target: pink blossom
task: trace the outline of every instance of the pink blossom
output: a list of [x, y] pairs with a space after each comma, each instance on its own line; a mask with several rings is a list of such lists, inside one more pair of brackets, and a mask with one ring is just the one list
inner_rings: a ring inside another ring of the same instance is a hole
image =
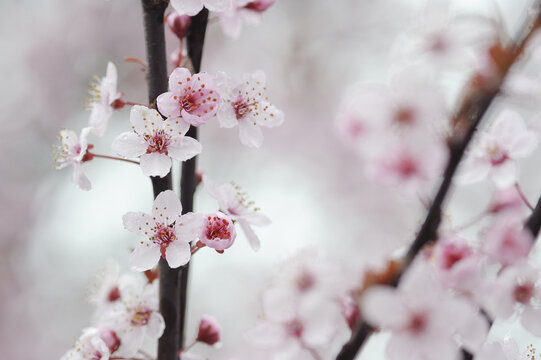
[[276, 127], [281, 125], [284, 120], [284, 116], [282, 112], [269, 102], [265, 94], [266, 89], [265, 84], [266, 80], [265, 75], [262, 71], [256, 71], [249, 74], [245, 74], [242, 82], [233, 82], [225, 73], [221, 72], [218, 75], [218, 82], [221, 94], [224, 100], [217, 115], [221, 127], [228, 128], [238, 126], [240, 139], [242, 144], [249, 147], [260, 147], [263, 141], [263, 135], [260, 127]]
[[130, 121], [132, 125], [133, 131], [121, 133], [113, 142], [113, 149], [120, 155], [126, 157], [140, 157], [140, 166], [144, 175], [149, 176], [158, 176], [163, 177], [169, 173], [172, 164], [171, 158], [181, 161], [185, 161], [195, 156], [201, 152], [201, 144], [196, 140], [185, 135], [188, 130], [189, 125], [180, 119], [163, 119], [161, 115], [155, 110], [142, 106], [133, 106], [130, 113]]
[[509, 187], [516, 181], [518, 170], [516, 160], [529, 156], [538, 145], [538, 137], [533, 131], [528, 130], [521, 116], [515, 112], [507, 109], [502, 111], [488, 129], [479, 133], [477, 139], [464, 162], [456, 179], [459, 183], [466, 184], [478, 182], [489, 176], [499, 188]]
[[92, 129], [90, 126], [82, 129], [80, 137], [77, 136], [75, 132], [67, 129], [61, 130], [60, 135], [61, 144], [57, 147], [57, 151], [54, 159], [57, 164], [55, 169], [61, 169], [71, 165], [73, 166], [72, 180], [81, 190], [91, 190], [91, 183], [83, 172], [81, 164], [86, 161], [91, 160], [91, 158], [87, 153], [89, 146], [87, 136]]
[[220, 336], [221, 328], [220, 326], [214, 317], [208, 315], [204, 315], [201, 319], [200, 323], [197, 337], [196, 341], [205, 343], [212, 346], [213, 345], [220, 341]]
[[499, 262], [504, 266], [512, 265], [523, 260], [527, 257], [534, 242], [533, 236], [529, 230], [523, 228], [523, 219], [515, 213], [506, 212], [496, 217], [493, 223], [484, 235], [484, 241], [482, 247], [483, 252], [487, 254], [491, 259]]
[[222, 12], [227, 10], [231, 8], [232, 4], [232, 0], [171, 0], [171, 5], [178, 14], [185, 15], [194, 16], [205, 7], [210, 11], [217, 12]]
[[259, 209], [253, 206], [253, 203], [248, 201], [238, 188], [230, 183], [226, 183], [219, 185], [215, 185], [205, 174], [203, 181], [205, 189], [209, 195], [217, 200], [221, 211], [228, 216], [234, 221], [238, 222], [252, 248], [256, 251], [260, 249], [260, 243], [259, 239], [251, 227], [252, 225], [261, 226], [270, 224], [270, 220], [264, 215], [258, 212]]
[[507, 334], [503, 340], [503, 342], [499, 341], [489, 342], [485, 343], [481, 350], [474, 359], [477, 360], [533, 360], [533, 358], [530, 358], [527, 353], [521, 354], [517, 345], [516, 341]]
[[491, 316], [495, 319], [507, 319], [516, 313], [520, 318], [520, 322], [528, 331], [537, 336], [541, 336], [541, 290], [539, 284], [539, 271], [526, 262], [523, 262], [518, 264], [504, 268], [491, 288], [486, 294], [484, 298], [484, 307]]
[[115, 329], [120, 338], [120, 346], [118, 349], [118, 355], [125, 357], [133, 357], [141, 347], [145, 338], [158, 339], [163, 333], [165, 326], [164, 320], [158, 309], [159, 308], [158, 297], [158, 283], [149, 284], [139, 278], [125, 276], [120, 283], [120, 290], [122, 301], [109, 311], [102, 316], [100, 323]]
[[386, 352], [388, 359], [455, 359], [458, 354], [459, 347], [455, 340], [455, 336], [459, 336], [464, 348], [474, 353], [482, 346], [488, 332], [488, 324], [470, 303], [462, 299], [454, 297], [441, 289], [431, 276], [429, 266], [417, 264], [406, 273], [398, 289], [384, 286], [371, 287], [362, 298], [361, 307], [362, 314], [369, 323], [391, 333], [391, 337], [387, 345]]
[[226, 215], [220, 212], [212, 214], [208, 214], [202, 217], [202, 222], [201, 231], [199, 235], [199, 240], [205, 245], [218, 251], [222, 251], [232, 246], [233, 243], [236, 237], [236, 231], [232, 220]]
[[493, 214], [499, 213], [503, 211], [511, 211], [516, 210], [522, 207], [524, 203], [516, 187], [512, 186], [504, 189], [498, 189], [495, 193], [493, 197], [489, 206], [488, 211]]
[[191, 254], [189, 242], [195, 238], [195, 230], [189, 226], [184, 226], [184, 221], [189, 221], [194, 216], [191, 213], [181, 216], [182, 207], [180, 201], [174, 192], [170, 190], [166, 190], [158, 195], [153, 203], [152, 215], [134, 212], [129, 212], [123, 216], [123, 223], [125, 228], [130, 231], [145, 237], [147, 239], [140, 242], [131, 255], [131, 266], [134, 271], [144, 271], [153, 268], [159, 260], [160, 256], [166, 260], [171, 268], [176, 268], [185, 264], [190, 260]]
[[191, 23], [191, 18], [187, 15], [179, 15], [177, 12], [173, 11], [166, 18], [166, 22], [171, 31], [180, 39], [183, 39], [186, 35], [189, 27]]
[[200, 126], [215, 115], [221, 103], [221, 98], [215, 87], [215, 81], [213, 77], [205, 73], [199, 73], [191, 75], [190, 71], [185, 68], [176, 68], [171, 74], [169, 78], [169, 91], [158, 96], [157, 101], [158, 110], [165, 116], [177, 121], [183, 121], [194, 126]]
[[225, 34], [234, 38], [237, 38], [240, 34], [243, 21], [249, 24], [258, 25], [261, 21], [262, 13], [272, 6], [276, 0], [258, 0], [254, 1], [246, 0], [233, 0], [233, 6], [230, 10], [219, 13], [220, 23]]
[[105, 328], [101, 329], [97, 328], [85, 328], [80, 338], [76, 342], [74, 348], [68, 351], [60, 360], [109, 360], [111, 353], [115, 352], [119, 345], [119, 341], [115, 332], [110, 329]]
[[90, 92], [92, 97], [89, 103], [91, 110], [89, 125], [95, 133], [101, 136], [104, 134], [114, 109], [116, 105], [116, 101], [121, 99], [122, 94], [117, 91], [117, 82], [118, 78], [116, 66], [112, 62], [108, 62], [106, 75], [95, 83], [93, 83]]

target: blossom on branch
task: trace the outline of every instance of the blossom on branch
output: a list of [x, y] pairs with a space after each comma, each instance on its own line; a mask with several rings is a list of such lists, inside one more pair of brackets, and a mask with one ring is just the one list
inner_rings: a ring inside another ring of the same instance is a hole
[[211, 11], [218, 12], [222, 12], [227, 10], [231, 8], [232, 4], [232, 0], [171, 0], [171, 5], [175, 10], [178, 13], [182, 15], [185, 14], [191, 16], [193, 16], [200, 12], [204, 7]]
[[233, 0], [233, 5], [230, 10], [219, 13], [218, 15], [220, 19], [220, 24], [225, 34], [234, 38], [237, 38], [240, 34], [243, 21], [249, 24], [256, 25], [260, 24], [262, 17], [262, 13], [272, 6], [276, 0], [258, 0], [254, 1], [248, 0]]
[[120, 342], [116, 335], [116, 333], [110, 329], [106, 328], [85, 328], [81, 336], [76, 342], [74, 348], [68, 351], [60, 360], [109, 360], [112, 354], [118, 349]]
[[209, 315], [204, 315], [201, 319], [199, 326], [198, 333], [196, 340], [198, 342], [202, 342], [212, 346], [213, 345], [220, 341], [221, 328], [215, 318]]
[[120, 106], [121, 108], [124, 104], [118, 104], [121, 100], [122, 94], [117, 91], [117, 82], [118, 78], [116, 66], [112, 62], [108, 62], [106, 76], [100, 79], [96, 79], [96, 82], [91, 84], [90, 94], [91, 98], [88, 103], [91, 110], [89, 122], [89, 126], [93, 127], [93, 131], [97, 134], [101, 136], [104, 134], [114, 109]]
[[476, 141], [468, 152], [468, 156], [461, 166], [460, 171], [456, 178], [457, 183], [466, 184], [478, 182], [490, 177], [498, 188], [510, 187], [517, 179], [518, 169], [516, 161], [530, 155], [538, 145], [538, 135], [533, 131], [529, 130], [519, 114], [511, 110], [506, 109], [500, 113], [488, 129], [478, 134]]
[[163, 177], [169, 173], [172, 163], [171, 158], [181, 161], [185, 161], [192, 158], [200, 153], [202, 148], [198, 141], [190, 137], [185, 136], [190, 125], [178, 118], [164, 119], [156, 110], [137, 105], [132, 107], [130, 114], [130, 120], [133, 131], [125, 132], [119, 135], [114, 141], [112, 147], [120, 155], [126, 157], [140, 157], [140, 167], [145, 176], [158, 176]]
[[215, 80], [212, 76], [205, 73], [197, 73], [192, 75], [188, 69], [184, 68], [176, 68], [171, 74], [169, 78], [169, 91], [158, 96], [157, 101], [157, 106], [160, 113], [172, 120], [183, 122], [195, 126], [200, 126], [215, 115], [222, 101], [220, 95], [215, 87]]
[[91, 127], [86, 127], [82, 129], [80, 137], [79, 138], [73, 130], [64, 129], [60, 131], [60, 145], [57, 146], [57, 151], [54, 159], [57, 164], [55, 169], [62, 169], [70, 165], [73, 166], [72, 180], [81, 190], [91, 190], [91, 183], [83, 172], [81, 164], [92, 159], [92, 156], [87, 154], [87, 150], [93, 146], [89, 145], [87, 139], [88, 135], [92, 129]]
[[254, 207], [252, 202], [247, 201], [245, 194], [240, 192], [240, 188], [236, 187], [230, 183], [225, 183], [220, 185], [216, 185], [204, 174], [203, 181], [205, 189], [209, 195], [218, 201], [220, 211], [227, 215], [236, 222], [238, 222], [250, 245], [256, 252], [260, 247], [260, 241], [251, 226], [253, 225], [262, 226], [270, 224], [270, 219], [266, 216], [258, 212], [259, 208]]
[[265, 74], [261, 71], [256, 71], [249, 74], [245, 74], [242, 82], [235, 82], [223, 72], [218, 72], [218, 85], [224, 101], [217, 115], [221, 127], [228, 128], [238, 126], [240, 139], [242, 144], [249, 147], [260, 147], [263, 141], [263, 135], [260, 127], [276, 127], [281, 125], [284, 120], [284, 116], [282, 112], [269, 102], [265, 95], [266, 87], [265, 88], [266, 79]]
[[182, 207], [180, 201], [174, 192], [169, 189], [160, 193], [156, 198], [154, 202], [151, 215], [139, 212], [129, 212], [123, 216], [124, 228], [147, 238], [136, 247], [131, 256], [131, 266], [134, 271], [144, 271], [154, 268], [160, 257], [165, 258], [172, 269], [186, 264], [190, 260], [191, 254], [189, 242], [196, 237], [196, 229], [188, 225], [184, 226], [184, 221], [189, 221], [194, 214], [181, 215]]

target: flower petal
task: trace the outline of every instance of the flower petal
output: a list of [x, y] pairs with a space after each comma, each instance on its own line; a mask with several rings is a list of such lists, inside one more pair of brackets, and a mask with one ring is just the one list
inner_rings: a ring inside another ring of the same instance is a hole
[[187, 68], [179, 67], [174, 69], [169, 78], [169, 89], [171, 93], [179, 94], [183, 91], [189, 81], [187, 80], [191, 78], [191, 72]]
[[217, 114], [218, 122], [219, 120], [220, 127], [225, 128], [231, 128], [237, 126], [239, 122], [238, 122], [233, 106], [228, 102], [224, 102], [221, 107]]
[[138, 271], [140, 272], [152, 269], [157, 263], [160, 257], [160, 246], [151, 242], [142, 242], [135, 248], [131, 255], [130, 259], [130, 263], [132, 271]]
[[165, 190], [158, 195], [154, 201], [152, 211], [152, 215], [156, 218], [156, 222], [165, 224], [169, 225], [180, 218], [182, 210], [182, 206], [180, 201], [178, 197], [174, 191], [170, 190]]
[[168, 153], [171, 157], [177, 160], [181, 161], [185, 161], [192, 158], [197, 155], [201, 153], [202, 147], [200, 143], [196, 140], [190, 137], [176, 137], [172, 143], [167, 147]]
[[254, 251], [258, 251], [260, 248], [260, 240], [251, 227], [245, 220], [241, 219], [239, 219], [239, 223], [250, 245]]
[[243, 145], [254, 148], [257, 148], [261, 146], [263, 141], [263, 135], [261, 130], [257, 124], [252, 122], [246, 121], [239, 121], [239, 134], [241, 142]]
[[165, 253], [167, 262], [171, 268], [177, 268], [184, 265], [190, 261], [191, 255], [190, 245], [184, 240], [177, 239], [168, 245]]
[[73, 166], [72, 181], [82, 190], [83, 190], [87, 191], [91, 189], [91, 184], [89, 180], [83, 172], [80, 163], [74, 163]]
[[144, 139], [134, 132], [130, 131], [131, 132], [125, 132], [116, 137], [112, 145], [113, 151], [122, 156], [127, 157], [136, 157], [140, 156], [145, 153], [148, 147], [147, 143]]
[[129, 231], [136, 233], [143, 236], [150, 237], [152, 234], [151, 228], [153, 227], [155, 222], [150, 215], [140, 212], [127, 212], [122, 218], [124, 228]]
[[156, 312], [153, 312], [149, 318], [149, 321], [147, 325], [147, 336], [150, 338], [154, 339], [158, 339], [162, 335], [165, 328], [165, 323], [163, 318], [161, 314]]
[[163, 177], [168, 174], [171, 168], [172, 163], [170, 157], [166, 155], [158, 153], [152, 153], [150, 154], [145, 154], [141, 155], [140, 160], [140, 166], [142, 171], [145, 176], [156, 176]]
[[[157, 105], [159, 112], [168, 118], [178, 118], [181, 114], [181, 109], [179, 101], [178, 96], [171, 92], [167, 92], [158, 96], [157, 101]], [[177, 97], [175, 100], [175, 96]]]
[[193, 16], [197, 14], [203, 7], [202, 0], [171, 0], [170, 2], [175, 11], [180, 15], [185, 15]]

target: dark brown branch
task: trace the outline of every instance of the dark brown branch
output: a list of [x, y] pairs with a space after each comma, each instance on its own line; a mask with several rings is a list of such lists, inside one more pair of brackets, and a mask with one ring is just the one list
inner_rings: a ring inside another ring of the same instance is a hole
[[[168, 91], [167, 58], [165, 44], [164, 24], [163, 20], [167, 2], [159, 0], [142, 0], [147, 61], [147, 77], [149, 105], [155, 108], [157, 96]], [[178, 342], [179, 300], [178, 284], [179, 270], [170, 268], [163, 257], [158, 264], [159, 274], [159, 297], [160, 311], [165, 321], [165, 330], [158, 343], [158, 349], [157, 360], [177, 360], [179, 346]], [[155, 197], [161, 192], [172, 188], [171, 173], [162, 178], [156, 177], [151, 177]]]
[[[187, 42], [188, 56], [192, 64], [194, 73], [200, 72], [202, 56], [208, 17], [209, 13], [207, 9], [203, 9], [201, 12], [191, 18], [191, 23], [187, 33]], [[181, 200], [184, 213], [190, 212], [194, 210], [193, 201], [195, 191], [197, 184], [196, 165], [197, 157], [182, 163], [181, 188]], [[179, 312], [180, 316], [179, 323], [179, 348], [182, 348], [185, 342], [185, 325], [189, 268], [189, 263], [180, 269], [179, 286], [179, 295], [180, 307]], [[191, 126], [187, 135], [197, 140], [197, 127]]]
[[[449, 141], [450, 158], [444, 173], [444, 177], [421, 228], [403, 261], [401, 270], [393, 277], [388, 279], [387, 285], [398, 286], [401, 277], [417, 255], [426, 244], [436, 241], [437, 237], [437, 231], [441, 221], [441, 212], [444, 201], [450, 189], [454, 175], [469, 143], [478, 126], [498, 93], [505, 77], [510, 68], [521, 56], [528, 41], [532, 35], [541, 25], [541, 16], [539, 16], [533, 25], [527, 27], [523, 39], [518, 46], [508, 49], [503, 48], [501, 44], [497, 44], [489, 51], [498, 69], [496, 74], [488, 78], [478, 74], [473, 77], [469, 84], [469, 91], [458, 111], [452, 120], [454, 127], [454, 134]], [[372, 332], [371, 327], [363, 321], [354, 329], [350, 340], [343, 347], [335, 360], [353, 360], [364, 343]], [[541, 205], [539, 203], [527, 224], [528, 228], [538, 231], [541, 226]], [[466, 353], [466, 358], [470, 355]]]

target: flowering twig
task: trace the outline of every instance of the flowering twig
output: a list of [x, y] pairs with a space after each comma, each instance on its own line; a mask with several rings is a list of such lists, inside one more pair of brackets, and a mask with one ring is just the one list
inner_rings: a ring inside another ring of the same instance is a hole
[[103, 155], [87, 152], [87, 154], [93, 157], [108, 159], [113, 160], [117, 160], [135, 164], [139, 165], [140, 164], [138, 161], [126, 159], [118, 157], [113, 156]]
[[[448, 164], [445, 170], [443, 179], [421, 228], [403, 260], [399, 271], [385, 281], [387, 285], [397, 286], [401, 276], [407, 269], [417, 255], [425, 245], [436, 240], [438, 227], [441, 221], [441, 212], [443, 203], [451, 186], [453, 178], [477, 127], [483, 118], [492, 102], [499, 92], [504, 79], [512, 65], [519, 59], [528, 41], [536, 30], [541, 26], [541, 15], [538, 15], [533, 25], [527, 27], [527, 32], [523, 39], [517, 46], [503, 49], [501, 44], [497, 44], [490, 50], [498, 72], [489, 78], [480, 74], [474, 75], [469, 84], [469, 90], [464, 100], [452, 121], [454, 128], [454, 134], [449, 140], [450, 155]], [[353, 360], [361, 347], [374, 329], [362, 320], [354, 330], [351, 338], [343, 347], [336, 359], [341, 360]], [[541, 226], [541, 198], [538, 212], [534, 211], [526, 226], [531, 230], [538, 230]]]
[[[168, 91], [167, 57], [165, 46], [165, 38], [163, 18], [168, 4], [162, 1], [157, 2], [153, 0], [142, 0], [147, 63], [147, 79], [149, 104], [155, 105], [157, 96]], [[178, 269], [171, 269], [163, 258], [159, 261], [159, 295], [160, 311], [165, 321], [165, 329], [158, 343], [158, 351], [157, 360], [177, 360], [179, 347], [178, 322], [179, 317], [178, 298]], [[155, 197], [163, 191], [172, 189], [171, 173], [162, 178], [151, 177]]]
[[[204, 43], [209, 13], [207, 9], [205, 8], [196, 15], [191, 18], [191, 23], [188, 29], [187, 38], [186, 36], [188, 57], [193, 67], [193, 72], [200, 72], [203, 47]], [[197, 183], [196, 168], [196, 163], [197, 157], [194, 157], [182, 163], [182, 174], [180, 182], [182, 208], [184, 213], [193, 211], [193, 199]], [[184, 343], [184, 334], [186, 314], [187, 290], [188, 284], [189, 264], [186, 265], [180, 269], [179, 288], [179, 325], [178, 338], [180, 342], [179, 348], [182, 348]], [[186, 135], [197, 140], [197, 127], [191, 126]]]

